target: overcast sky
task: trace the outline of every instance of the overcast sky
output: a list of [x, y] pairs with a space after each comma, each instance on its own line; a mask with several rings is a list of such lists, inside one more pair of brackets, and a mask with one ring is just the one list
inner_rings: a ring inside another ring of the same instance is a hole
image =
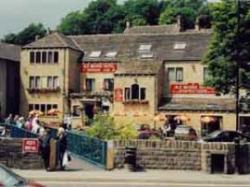
[[[29, 24], [33, 22], [37, 23], [39, 22], [44, 23], [45, 27], [49, 27], [53, 30], [60, 21], [60, 19], [64, 17], [69, 12], [77, 10], [81, 10], [86, 7], [91, 0], [0, 0], [0, 38], [7, 34], [11, 32], [17, 33], [24, 28]], [[120, 3], [125, 0], [119, 0]]]

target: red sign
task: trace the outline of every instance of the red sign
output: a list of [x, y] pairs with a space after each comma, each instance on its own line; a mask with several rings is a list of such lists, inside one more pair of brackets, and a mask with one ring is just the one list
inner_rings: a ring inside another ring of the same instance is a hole
[[81, 70], [82, 73], [112, 73], [116, 71], [117, 69], [117, 64], [115, 63], [86, 63], [82, 65]]
[[204, 87], [198, 83], [186, 83], [184, 84], [172, 84], [170, 88], [171, 95], [172, 94], [214, 94], [216, 93], [214, 88], [210, 87]]
[[22, 152], [25, 153], [38, 153], [39, 147], [39, 141], [38, 139], [34, 139], [26, 138], [28, 139], [23, 139], [22, 146]]
[[115, 92], [115, 95], [114, 100], [118, 102], [122, 102], [123, 100], [123, 90], [120, 88], [116, 88], [114, 92]]

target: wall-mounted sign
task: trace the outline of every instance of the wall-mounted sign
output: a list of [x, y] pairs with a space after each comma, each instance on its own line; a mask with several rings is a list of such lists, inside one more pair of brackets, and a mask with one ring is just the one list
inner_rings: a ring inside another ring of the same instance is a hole
[[117, 64], [115, 63], [84, 63], [81, 68], [81, 72], [84, 73], [112, 73], [116, 71], [117, 69]]
[[114, 91], [114, 100], [117, 102], [122, 102], [123, 100], [123, 92], [122, 88], [116, 88]]
[[214, 88], [210, 87], [205, 87], [201, 85], [198, 83], [185, 83], [181, 84], [172, 84], [170, 87], [170, 93], [173, 94], [214, 94], [216, 93]]
[[22, 152], [25, 153], [38, 153], [39, 149], [39, 141], [40, 140], [36, 139], [26, 138], [28, 139], [23, 139], [22, 144]]

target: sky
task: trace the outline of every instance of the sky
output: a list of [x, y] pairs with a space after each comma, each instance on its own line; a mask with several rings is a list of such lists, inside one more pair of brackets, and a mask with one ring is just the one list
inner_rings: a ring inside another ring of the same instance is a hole
[[[50, 27], [49, 28], [53, 29], [59, 24], [60, 20], [70, 12], [83, 9], [93, 0], [0, 0], [0, 38], [9, 33], [16, 33], [20, 31], [26, 27], [32, 22], [36, 23], [40, 22], [44, 24], [46, 28]], [[119, 0], [119, 3], [125, 0]], [[216, 0], [209, 0], [214, 1]]]

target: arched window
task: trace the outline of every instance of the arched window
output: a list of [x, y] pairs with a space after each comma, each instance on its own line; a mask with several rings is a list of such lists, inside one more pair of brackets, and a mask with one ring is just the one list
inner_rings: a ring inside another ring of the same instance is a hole
[[132, 99], [139, 99], [139, 85], [137, 84], [133, 84], [131, 87], [132, 94], [130, 95], [132, 95]]

